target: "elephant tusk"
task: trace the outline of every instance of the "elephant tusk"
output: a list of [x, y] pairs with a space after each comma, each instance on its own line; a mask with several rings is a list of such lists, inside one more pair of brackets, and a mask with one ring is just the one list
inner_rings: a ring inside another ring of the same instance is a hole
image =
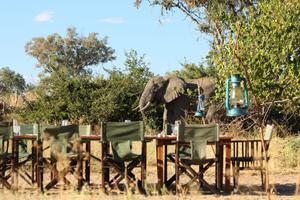
[[138, 106], [132, 110], [135, 111], [139, 109], [140, 107], [141, 106]]
[[139, 111], [141, 112], [145, 110], [150, 104], [150, 102], [148, 102], [142, 109], [141, 107]]

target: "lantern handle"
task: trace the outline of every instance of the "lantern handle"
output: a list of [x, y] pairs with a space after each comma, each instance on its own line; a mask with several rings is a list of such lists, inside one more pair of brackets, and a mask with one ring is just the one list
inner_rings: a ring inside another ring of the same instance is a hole
[[248, 93], [247, 82], [246, 78], [242, 77], [244, 88], [244, 99], [245, 101], [244, 108], [248, 108], [249, 103], [248, 105], [249, 102], [248, 101]]

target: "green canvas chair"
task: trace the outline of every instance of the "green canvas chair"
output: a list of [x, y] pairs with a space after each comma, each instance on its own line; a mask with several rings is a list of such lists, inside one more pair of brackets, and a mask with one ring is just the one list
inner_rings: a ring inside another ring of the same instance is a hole
[[[180, 124], [178, 128], [179, 132], [178, 133], [176, 142], [175, 159], [176, 188], [176, 193], [181, 192], [188, 190], [193, 182], [197, 182], [202, 185], [208, 188], [211, 192], [215, 193], [219, 193], [217, 189], [209, 184], [204, 178], [204, 173], [211, 167], [218, 162], [218, 155], [214, 154], [212, 157], [208, 157], [206, 151], [208, 143], [216, 148], [218, 144], [219, 138], [219, 128], [217, 124], [200, 125], [196, 124]], [[184, 174], [186, 175], [191, 179], [185, 184], [180, 184], [180, 176]], [[199, 171], [197, 172], [191, 167], [194, 165], [199, 166]], [[216, 150], [213, 152], [217, 152]]]
[[[15, 167], [17, 167], [18, 173], [24, 181], [31, 185], [35, 182], [35, 168], [36, 164], [35, 149], [35, 141], [37, 138], [34, 139], [33, 138], [29, 139], [23, 139], [19, 141], [19, 144], [17, 150], [19, 160]], [[34, 123], [36, 124], [22, 124], [18, 127], [20, 127], [19, 131], [19, 135], [30, 135], [37, 136], [38, 134], [38, 124]], [[30, 140], [31, 142], [31, 149], [27, 149], [30, 147], [29, 142]], [[29, 173], [29, 169], [31, 169], [30, 171]]]
[[12, 188], [12, 184], [10, 183], [8, 179], [12, 176], [12, 169], [13, 155], [10, 151], [9, 153], [9, 146], [10, 146], [9, 142], [12, 136], [12, 126], [10, 122], [0, 122], [0, 185], [3, 185], [5, 188], [10, 189]]
[[90, 136], [92, 132], [92, 126], [90, 125], [79, 125], [79, 135], [82, 136]]
[[[79, 137], [79, 130], [77, 125], [70, 125], [66, 126], [54, 127], [48, 128], [41, 126], [41, 128], [44, 133], [42, 137], [42, 143], [48, 142], [50, 145], [50, 157], [44, 157], [42, 152], [39, 158], [39, 170], [38, 174], [40, 176], [38, 185], [40, 186], [41, 190], [43, 190], [43, 168], [48, 168], [51, 172], [51, 178], [50, 183], [46, 184], [45, 189], [48, 190], [54, 187], [59, 181], [59, 180], [63, 180], [65, 184], [70, 184], [70, 181], [67, 180], [66, 175], [69, 173], [73, 174], [78, 181], [77, 189], [80, 189], [82, 185], [82, 161], [83, 159], [81, 153]], [[60, 162], [68, 163], [68, 165], [62, 168], [58, 169]], [[48, 148], [42, 149], [44, 150]]]
[[[129, 182], [135, 182], [136, 178], [132, 171], [135, 167], [141, 167], [141, 177], [139, 181], [138, 181], [140, 189], [144, 189], [143, 188], [145, 182], [146, 174], [146, 143], [144, 139], [144, 126], [142, 121], [136, 122], [103, 122], [101, 125], [102, 141], [102, 186], [106, 192], [106, 186], [118, 186], [121, 181], [125, 179]], [[136, 154], [132, 152], [132, 141], [141, 141], [141, 154]], [[109, 170], [110, 168], [114, 169], [118, 173], [111, 179], [109, 179]], [[112, 152], [110, 155], [109, 151], [109, 146], [111, 146]]]
[[269, 160], [268, 152], [269, 146], [271, 139], [274, 125], [267, 125], [265, 128], [263, 141], [260, 139], [249, 139], [233, 140], [231, 141], [232, 149], [232, 153], [231, 160], [233, 168], [233, 175], [234, 187], [238, 190], [239, 185], [238, 181], [240, 172], [240, 170], [257, 170], [261, 172], [261, 177], [262, 187], [265, 188], [266, 184], [266, 171], [264, 161], [265, 161], [265, 157], [263, 153], [263, 149], [265, 149], [267, 155], [266, 156], [267, 160]]

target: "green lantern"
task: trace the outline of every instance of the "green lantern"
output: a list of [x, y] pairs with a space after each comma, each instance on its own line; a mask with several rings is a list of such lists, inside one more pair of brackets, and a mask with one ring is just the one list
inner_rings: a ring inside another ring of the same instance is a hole
[[[248, 91], [246, 79], [242, 77], [238, 74], [234, 74], [234, 75], [229, 76], [226, 81], [226, 104], [227, 116], [231, 116], [234, 117], [238, 116], [245, 115], [247, 114], [248, 106]], [[243, 89], [241, 86], [242, 81], [243, 83]]]

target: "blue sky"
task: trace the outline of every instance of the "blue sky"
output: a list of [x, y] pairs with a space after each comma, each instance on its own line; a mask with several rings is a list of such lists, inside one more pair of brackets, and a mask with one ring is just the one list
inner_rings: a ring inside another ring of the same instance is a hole
[[[209, 49], [209, 44], [208, 37], [197, 32], [193, 23], [182, 14], [178, 12], [170, 13], [161, 17], [159, 7], [151, 7], [146, 0], [145, 0], [140, 8], [136, 9], [133, 4], [135, 0], [88, 0], [84, 1], [60, 0], [29, 0], [23, 1], [12, 0], [1, 2], [0, 11], [0, 67], [7, 66], [19, 73], [23, 75], [26, 80], [30, 82], [36, 82], [39, 69], [35, 67], [37, 60], [25, 54], [24, 45], [34, 37], [43, 37], [55, 33], [65, 36], [67, 27], [75, 27], [80, 34], [87, 36], [89, 32], [97, 32], [100, 38], [108, 36], [108, 45], [115, 49], [117, 58], [115, 61], [104, 64], [105, 68], [111, 66], [122, 67], [125, 59], [124, 52], [134, 48], [140, 55], [145, 54], [147, 60], [150, 64], [151, 71], [157, 74], [163, 75], [168, 71], [180, 69], [180, 62], [188, 61], [198, 63], [206, 56]], [[103, 73], [102, 64], [95, 68], [96, 73]]]

